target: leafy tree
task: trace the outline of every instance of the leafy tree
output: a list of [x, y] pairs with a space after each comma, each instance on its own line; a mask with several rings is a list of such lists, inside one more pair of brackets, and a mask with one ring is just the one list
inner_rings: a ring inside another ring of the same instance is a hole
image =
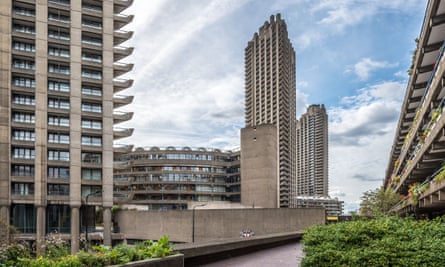
[[377, 188], [373, 190], [369, 190], [365, 192], [361, 198], [360, 209], [360, 215], [365, 216], [371, 217], [375, 217], [380, 215], [384, 215], [389, 213], [390, 209], [400, 201], [400, 195], [394, 191], [390, 188], [384, 189], [383, 187]]

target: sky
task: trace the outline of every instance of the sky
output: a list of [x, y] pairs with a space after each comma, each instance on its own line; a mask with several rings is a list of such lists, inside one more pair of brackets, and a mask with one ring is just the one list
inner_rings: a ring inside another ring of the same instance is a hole
[[133, 87], [121, 93], [135, 96], [133, 103], [120, 110], [134, 112], [133, 119], [118, 126], [136, 128], [132, 136], [117, 143], [132, 144], [136, 147], [165, 146], [235, 149], [240, 147], [240, 128], [244, 128], [244, 50], [254, 33], [274, 14], [280, 13], [287, 25], [289, 36], [296, 53], [297, 93], [297, 119], [301, 116], [310, 104], [322, 104], [326, 106], [329, 119], [329, 189], [331, 197], [336, 197], [345, 202], [345, 211], [357, 211], [363, 192], [377, 188], [382, 185], [409, 76], [407, 72], [410, 66], [416, 38], [420, 35], [427, 0], [179, 0], [135, 0], [133, 5], [122, 13], [135, 15], [134, 21], [123, 29], [134, 31], [133, 38], [122, 45], [135, 47], [133, 55], [121, 61], [135, 64], [133, 71], [121, 77], [135, 79]]

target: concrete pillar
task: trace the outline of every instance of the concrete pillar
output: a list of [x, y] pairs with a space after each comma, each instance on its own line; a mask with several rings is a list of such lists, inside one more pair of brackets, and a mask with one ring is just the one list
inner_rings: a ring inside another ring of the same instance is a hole
[[9, 223], [10, 221], [9, 210], [9, 206], [1, 206], [0, 209], [0, 216], [1, 238], [8, 241], [9, 241], [10, 233]]
[[42, 250], [42, 246], [45, 240], [46, 230], [46, 206], [38, 206], [36, 207], [37, 211], [36, 234], [36, 245], [37, 243], [36, 251], [39, 256], [43, 251]]
[[80, 217], [79, 206], [75, 206], [71, 207], [71, 254], [75, 254], [80, 251], [79, 250], [80, 230]]
[[110, 207], [104, 207], [103, 210], [103, 221], [104, 229], [103, 236], [104, 240], [103, 241], [104, 245], [109, 246], [113, 245], [112, 244], [111, 233], [111, 220], [112, 216], [111, 209]]

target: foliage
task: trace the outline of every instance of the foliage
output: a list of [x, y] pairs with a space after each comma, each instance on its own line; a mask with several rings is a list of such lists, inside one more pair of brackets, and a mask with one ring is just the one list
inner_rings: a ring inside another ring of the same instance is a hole
[[445, 219], [441, 218], [430, 221], [415, 221], [409, 218], [387, 217], [379, 217], [376, 219], [351, 221], [342, 223], [326, 225], [319, 225], [308, 228], [303, 238], [305, 258], [301, 261], [302, 266], [391, 266], [442, 266], [445, 259], [445, 253], [443, 253], [443, 245], [445, 241]]
[[375, 217], [384, 214], [388, 214], [391, 208], [398, 203], [401, 199], [399, 194], [394, 191], [390, 188], [385, 189], [383, 187], [372, 190], [366, 191], [361, 198], [360, 209], [360, 215], [371, 217]]
[[103, 246], [94, 246], [91, 252], [82, 251], [75, 255], [69, 255], [67, 243], [58, 238], [50, 235], [44, 242], [45, 254], [36, 258], [31, 257], [29, 253], [15, 253], [13, 257], [7, 257], [3, 260], [3, 252], [0, 261], [0, 267], [14, 266], [19, 267], [23, 266], [30, 267], [81, 267], [98, 267], [110, 265], [123, 264], [133, 261], [169, 256], [174, 253], [167, 236], [160, 238], [158, 242], [150, 241], [145, 241], [137, 243], [133, 246], [122, 245], [118, 245], [114, 247]]

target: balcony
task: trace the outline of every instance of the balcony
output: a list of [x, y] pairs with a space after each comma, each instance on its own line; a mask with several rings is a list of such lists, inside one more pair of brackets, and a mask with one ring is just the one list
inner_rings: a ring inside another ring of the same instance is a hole
[[114, 29], [117, 30], [123, 27], [133, 21], [134, 15], [127, 15], [119, 14], [115, 14], [114, 17]]
[[114, 64], [113, 63], [114, 77], [117, 77], [122, 75], [132, 70], [134, 66], [134, 64], [126, 63], [122, 63], [116, 62]]
[[126, 161], [114, 161], [113, 164], [113, 168], [116, 170], [124, 170], [129, 168], [130, 166], [130, 164]]
[[134, 96], [116, 95], [113, 98], [113, 106], [114, 108], [118, 108], [129, 104], [133, 102]]
[[126, 57], [127, 57], [133, 53], [134, 47], [129, 47], [117, 46], [116, 48], [115, 46], [113, 50], [114, 54], [114, 60], [117, 61], [118, 61]]
[[113, 114], [113, 120], [114, 124], [115, 124], [127, 121], [132, 119], [132, 118], [134, 114], [133, 112], [126, 112], [118, 111], [114, 111]]
[[131, 6], [133, 4], [133, 0], [115, 0], [114, 3], [114, 13], [120, 13], [124, 10]]
[[121, 144], [114, 144], [113, 147], [113, 152], [115, 153], [119, 153], [123, 154], [131, 152], [133, 148], [133, 145]]
[[115, 140], [117, 139], [129, 137], [133, 134], [134, 129], [132, 128], [125, 128], [117, 127], [113, 129], [113, 137]]
[[117, 30], [118, 31], [114, 31], [114, 46], [120, 45], [122, 43], [128, 40], [132, 37], [133, 33], [133, 31], [129, 31]]
[[135, 80], [129, 79], [114, 79], [113, 81], [114, 93], [116, 93], [123, 90], [128, 88], [132, 86], [134, 81]]

